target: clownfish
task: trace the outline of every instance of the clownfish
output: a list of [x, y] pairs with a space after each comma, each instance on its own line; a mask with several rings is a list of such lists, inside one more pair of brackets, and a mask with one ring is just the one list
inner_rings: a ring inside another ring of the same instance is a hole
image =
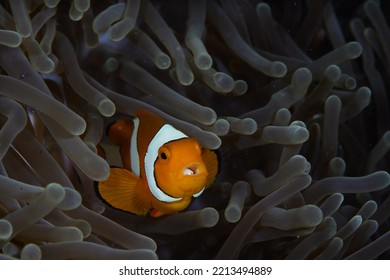
[[141, 109], [136, 112], [134, 120], [118, 120], [108, 127], [108, 136], [111, 142], [119, 147], [123, 168], [115, 167], [110, 168], [110, 174], [107, 180], [98, 183], [97, 190], [100, 197], [112, 207], [139, 215], [149, 215], [153, 217], [176, 213], [186, 208], [194, 198], [198, 197], [205, 189], [211, 185], [216, 178], [219, 167], [219, 160], [215, 151], [201, 147], [197, 139], [189, 137], [179, 130], [168, 124], [160, 117], [145, 109]]

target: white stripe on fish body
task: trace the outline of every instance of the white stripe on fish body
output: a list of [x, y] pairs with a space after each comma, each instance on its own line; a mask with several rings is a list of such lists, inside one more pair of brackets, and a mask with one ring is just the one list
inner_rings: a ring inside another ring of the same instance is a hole
[[130, 149], [130, 153], [131, 169], [132, 173], [137, 176], [140, 177], [140, 162], [138, 148], [138, 141], [137, 141], [139, 126], [139, 119], [134, 117], [133, 122], [134, 126], [132, 135], [131, 136]]
[[166, 202], [173, 202], [181, 200], [183, 198], [178, 198], [172, 197], [163, 192], [157, 185], [156, 179], [154, 173], [154, 164], [158, 156], [159, 148], [168, 142], [185, 138], [188, 138], [188, 136], [168, 124], [164, 124], [156, 134], [149, 144], [148, 148], [146, 152], [144, 161], [146, 178], [148, 183], [149, 188], [151, 192], [159, 201]]

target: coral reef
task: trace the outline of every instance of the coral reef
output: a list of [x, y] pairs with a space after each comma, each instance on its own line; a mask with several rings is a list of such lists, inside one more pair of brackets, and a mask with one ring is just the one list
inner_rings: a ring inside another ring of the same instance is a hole
[[[390, 178], [389, 174], [390, 122], [389, 98], [390, 80], [390, 52], [389, 3], [376, 1], [349, 1], [167, 0], [92, 1], [88, 0], [13, 0], [0, 3], [0, 259], [389, 259], [390, 245]], [[204, 147], [218, 149], [221, 155], [221, 169], [217, 181], [181, 213], [158, 218], [130, 214], [110, 208], [95, 195], [95, 183], [108, 178], [110, 165], [118, 165], [118, 148], [109, 143], [104, 131], [109, 124], [120, 118], [130, 118], [138, 108], [147, 108], [190, 136], [197, 138]], [[103, 158], [96, 152], [99, 143], [107, 155]]]

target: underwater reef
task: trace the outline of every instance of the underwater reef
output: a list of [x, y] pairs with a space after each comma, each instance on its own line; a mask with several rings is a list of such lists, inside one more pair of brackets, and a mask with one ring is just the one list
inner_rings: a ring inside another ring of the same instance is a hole
[[[390, 48], [389, 1], [348, 1], [166, 0], [91, 1], [87, 0], [0, 0], [0, 259], [390, 259], [390, 158], [388, 153], [390, 146]], [[130, 119], [139, 108], [148, 109], [191, 137], [197, 138], [203, 147], [219, 151], [221, 163], [218, 179], [182, 212], [157, 218], [136, 215], [111, 208], [95, 194], [96, 183], [107, 179], [111, 165], [118, 165], [118, 148], [109, 142], [105, 130], [117, 119]], [[100, 146], [105, 150], [105, 157], [97, 155]]]

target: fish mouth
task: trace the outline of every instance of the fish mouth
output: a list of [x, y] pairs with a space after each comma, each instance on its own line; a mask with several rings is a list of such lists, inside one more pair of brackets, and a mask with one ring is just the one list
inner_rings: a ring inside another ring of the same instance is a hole
[[190, 176], [196, 175], [200, 173], [199, 166], [198, 164], [192, 164], [188, 166], [183, 169], [183, 175]]

